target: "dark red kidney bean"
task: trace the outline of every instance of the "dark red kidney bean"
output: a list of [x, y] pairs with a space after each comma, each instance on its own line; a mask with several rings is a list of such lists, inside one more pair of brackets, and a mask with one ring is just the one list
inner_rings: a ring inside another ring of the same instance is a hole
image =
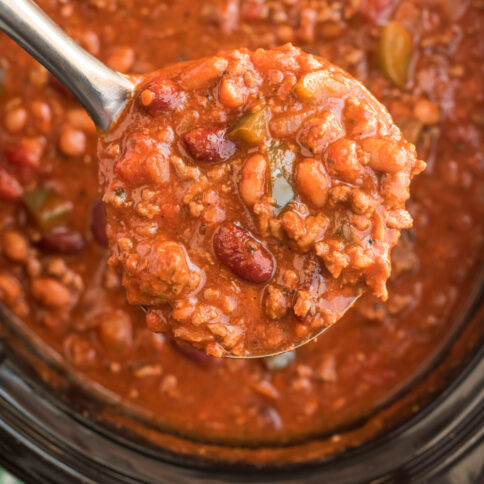
[[231, 157], [236, 152], [236, 147], [233, 142], [226, 138], [227, 129], [219, 126], [209, 126], [195, 129], [184, 135], [184, 140], [189, 153], [196, 159], [203, 162], [212, 163], [216, 163], [224, 161]]
[[103, 247], [108, 247], [108, 238], [106, 232], [105, 210], [103, 202], [99, 200], [92, 205], [91, 218], [91, 231], [96, 242]]
[[150, 82], [142, 91], [140, 97], [140, 103], [145, 111], [152, 116], [156, 116], [160, 114], [174, 110], [180, 104], [180, 97], [177, 88], [173, 82], [164, 78], [157, 78]]
[[4, 154], [8, 162], [12, 164], [24, 167], [28, 167], [35, 168], [39, 166], [45, 145], [45, 139], [38, 137], [36, 138], [23, 138], [18, 142], [5, 144]]
[[86, 246], [82, 235], [77, 232], [64, 228], [59, 228], [49, 233], [43, 234], [38, 244], [40, 249], [46, 252], [69, 254], [75, 253], [80, 251]]
[[223, 222], [217, 229], [214, 234], [213, 241], [214, 252], [221, 261], [233, 272], [242, 279], [249, 282], [257, 283], [261, 283], [265, 282], [271, 278], [274, 270], [274, 260], [270, 252], [245, 229], [230, 222]]
[[23, 188], [17, 180], [7, 172], [3, 170], [0, 170], [0, 198], [1, 200], [14, 202], [19, 200], [23, 193]]

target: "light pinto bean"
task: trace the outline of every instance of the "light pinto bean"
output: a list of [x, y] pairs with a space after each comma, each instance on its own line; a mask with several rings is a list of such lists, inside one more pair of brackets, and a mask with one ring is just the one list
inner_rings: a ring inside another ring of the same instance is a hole
[[0, 300], [10, 305], [14, 303], [21, 298], [22, 294], [22, 288], [18, 280], [13, 276], [9, 274], [4, 273], [0, 273]]
[[429, 100], [425, 99], [421, 99], [416, 102], [414, 109], [414, 114], [417, 119], [426, 125], [431, 125], [439, 123], [441, 115], [440, 112], [440, 108], [438, 104]]
[[[52, 124], [52, 111], [50, 106], [48, 103], [39, 100], [32, 103], [30, 107], [31, 115], [33, 123], [42, 133], [46, 134], [50, 132]], [[94, 133], [97, 131], [94, 124], [91, 120], [91, 122], [94, 127]]]
[[306, 158], [297, 166], [296, 177], [297, 185], [300, 192], [314, 205], [319, 208], [323, 207], [325, 204], [327, 199], [331, 181], [327, 173], [323, 164], [315, 159], [311, 158]]
[[45, 307], [54, 309], [69, 306], [73, 301], [72, 293], [62, 284], [54, 279], [46, 278], [40, 278], [32, 281], [31, 288], [33, 297], [41, 304]]
[[403, 170], [407, 161], [407, 154], [403, 148], [390, 140], [369, 138], [371, 139], [364, 139], [361, 143], [362, 149], [370, 155], [369, 166], [375, 170], [384, 172], [395, 173]]
[[246, 96], [245, 89], [241, 83], [231, 79], [225, 79], [220, 83], [219, 94], [219, 98], [222, 104], [227, 107], [231, 108], [235, 108], [241, 106], [245, 101]]
[[17, 133], [23, 130], [25, 126], [27, 119], [27, 113], [26, 109], [20, 106], [13, 109], [7, 112], [4, 117], [4, 125], [7, 131], [12, 134]]
[[26, 239], [20, 232], [12, 230], [12, 231], [5, 232], [2, 236], [2, 247], [5, 254], [8, 258], [16, 262], [21, 262], [25, 261], [28, 255], [28, 243]]
[[84, 154], [86, 150], [86, 145], [87, 143], [86, 136], [83, 131], [69, 127], [70, 126], [65, 126], [62, 130], [59, 137], [58, 144], [59, 149], [61, 153], [67, 156], [72, 157], [80, 156]]
[[347, 138], [343, 138], [331, 144], [327, 152], [327, 164], [329, 173], [338, 177], [346, 181], [353, 182], [357, 180], [361, 173], [362, 167], [358, 159], [357, 144], [353, 141]]
[[241, 179], [239, 183], [239, 188], [240, 196], [247, 205], [251, 207], [261, 199], [264, 194], [265, 190], [267, 167], [267, 160], [262, 154], [256, 154], [247, 159], [241, 173]]
[[203, 62], [196, 65], [181, 76], [181, 83], [185, 89], [196, 89], [204, 86], [216, 80], [227, 69], [228, 65], [227, 59], [220, 57], [210, 57]]

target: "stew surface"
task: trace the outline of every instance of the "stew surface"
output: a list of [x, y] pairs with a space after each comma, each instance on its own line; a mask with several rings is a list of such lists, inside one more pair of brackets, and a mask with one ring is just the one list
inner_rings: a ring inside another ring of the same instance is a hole
[[107, 206], [107, 231], [112, 252], [110, 264], [120, 270], [129, 303], [148, 307], [147, 321], [150, 328], [202, 349], [213, 356], [269, 354], [297, 346], [336, 321], [366, 287], [380, 298], [387, 298], [386, 282], [391, 272], [390, 251], [399, 238], [401, 229], [412, 227], [412, 218], [405, 208], [411, 177], [424, 169], [425, 163], [416, 160], [415, 147], [406, 142], [384, 108], [354, 79], [326, 61], [288, 45], [276, 50], [234, 50], [189, 63], [183, 63], [137, 78], [138, 94], [120, 122], [102, 137], [99, 152], [103, 199]]
[[129, 306], [117, 272], [107, 265], [108, 251], [97, 177], [96, 132], [87, 115], [54, 79], [6, 36], [0, 33], [0, 245], [0, 298], [78, 372], [150, 414], [154, 423], [201, 438], [235, 442], [285, 442], [311, 434], [331, 434], [369, 414], [418, 374], [433, 358], [455, 325], [453, 317], [459, 302], [463, 301], [482, 262], [484, 233], [483, 80], [484, 59], [483, 10], [482, 1], [410, 0], [319, 1], [155, 0], [42, 0], [38, 3], [90, 52], [120, 71], [143, 75], [167, 64], [214, 55], [221, 49], [275, 47], [289, 42], [339, 65], [360, 80], [386, 106], [408, 140], [416, 144], [419, 157], [427, 162], [427, 169], [412, 183], [412, 197], [407, 206], [414, 219], [414, 228], [405, 231], [392, 253], [392, 274], [388, 285], [389, 297], [385, 303], [368, 294], [323, 337], [280, 360], [223, 360], [175, 344], [167, 337], [147, 330], [143, 310]]

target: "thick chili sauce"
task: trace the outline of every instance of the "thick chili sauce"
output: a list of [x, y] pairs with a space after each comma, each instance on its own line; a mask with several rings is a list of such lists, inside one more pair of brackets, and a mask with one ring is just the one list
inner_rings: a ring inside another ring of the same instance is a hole
[[107, 250], [98, 193], [95, 128], [76, 102], [43, 69], [2, 34], [0, 38], [0, 71], [2, 75], [0, 149], [0, 292], [2, 301], [26, 322], [76, 370], [139, 407], [150, 411], [161, 423], [201, 437], [241, 442], [290, 440], [309, 434], [330, 432], [369, 413], [423, 368], [453, 328], [453, 311], [466, 292], [482, 260], [484, 234], [483, 79], [482, 2], [410, 1], [319, 2], [145, 1], [90, 0], [85, 2], [44, 0], [38, 3], [86, 48], [117, 70], [141, 74], [171, 63], [211, 55], [223, 48], [271, 48], [289, 41], [340, 66], [362, 81], [387, 108], [429, 167], [414, 181], [409, 209], [415, 226], [404, 233], [394, 252], [388, 302], [382, 303], [369, 295], [319, 340], [302, 348], [279, 366], [263, 361], [229, 361], [204, 357], [146, 329], [142, 310], [128, 306], [117, 274], [106, 266]]

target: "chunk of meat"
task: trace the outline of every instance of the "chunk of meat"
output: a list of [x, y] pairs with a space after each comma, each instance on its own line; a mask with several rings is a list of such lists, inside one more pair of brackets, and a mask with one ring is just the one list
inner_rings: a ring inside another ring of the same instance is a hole
[[350, 97], [345, 104], [344, 113], [344, 120], [347, 131], [354, 137], [364, 137], [375, 136], [377, 132], [379, 124], [377, 114], [375, 110], [371, 105], [360, 99], [355, 97]]
[[148, 136], [140, 134], [129, 139], [126, 144], [125, 154], [116, 162], [115, 171], [128, 183], [132, 185], [140, 185], [151, 182], [157, 184], [164, 184], [168, 182], [170, 178], [170, 166], [165, 146], [161, 143], [157, 143]]
[[296, 301], [293, 309], [296, 316], [300, 318], [303, 318], [314, 312], [315, 304], [314, 298], [309, 290], [302, 289], [297, 292]]
[[198, 287], [201, 277], [200, 271], [190, 260], [185, 248], [180, 243], [164, 240], [161, 236], [151, 240], [147, 240], [137, 246], [137, 251], [126, 256], [122, 262], [124, 266], [123, 283], [126, 287], [128, 300], [132, 304], [153, 304], [157, 302], [166, 302], [190, 293]]
[[387, 207], [391, 209], [400, 207], [410, 196], [410, 180], [408, 175], [404, 173], [387, 173], [382, 179], [382, 189]]
[[334, 278], [339, 278], [342, 272], [350, 263], [350, 258], [344, 251], [344, 245], [342, 241], [334, 240], [329, 240], [326, 242], [318, 242], [316, 245], [316, 253], [324, 262], [326, 267]]
[[287, 210], [282, 216], [281, 223], [282, 221], [282, 227], [288, 236], [293, 240], [297, 241], [303, 238], [306, 234], [306, 227], [303, 218], [296, 212], [292, 210]]
[[265, 299], [265, 311], [267, 315], [270, 319], [278, 319], [283, 317], [287, 314], [288, 306], [287, 298], [282, 289], [276, 287], [272, 285], [267, 287], [267, 291]]
[[304, 124], [301, 136], [301, 142], [310, 150], [312, 154], [320, 154], [324, 152], [329, 145], [331, 143], [344, 136], [345, 132], [338, 119], [334, 113], [328, 111], [322, 113], [317, 117], [307, 120]]
[[326, 154], [327, 165], [329, 173], [346, 181], [355, 182], [361, 174], [362, 170], [362, 166], [359, 160], [357, 144], [354, 141], [344, 138], [337, 141], [330, 146]]

